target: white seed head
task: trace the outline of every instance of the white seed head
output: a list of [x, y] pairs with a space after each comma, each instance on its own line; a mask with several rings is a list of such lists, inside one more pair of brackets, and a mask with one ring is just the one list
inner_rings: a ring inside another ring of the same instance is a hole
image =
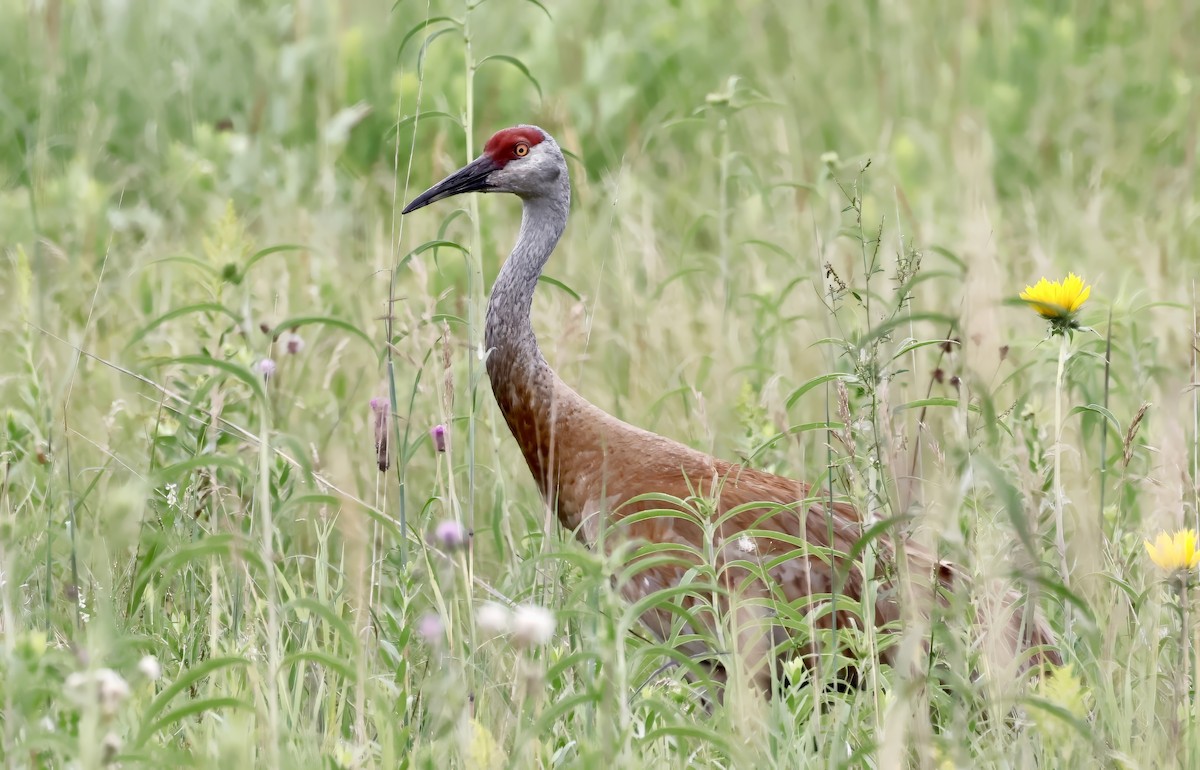
[[548, 643], [553, 637], [556, 623], [553, 614], [547, 609], [533, 605], [521, 605], [516, 610], [513, 616], [512, 627], [513, 636], [517, 642], [526, 646], [539, 646]]
[[74, 703], [85, 708], [93, 704], [97, 705], [101, 714], [107, 717], [115, 715], [121, 704], [130, 694], [129, 684], [117, 673], [107, 667], [90, 672], [76, 672], [69, 675], [64, 682], [66, 694]]
[[478, 609], [476, 615], [476, 622], [481, 631], [494, 634], [503, 634], [509, 632], [513, 619], [512, 614], [508, 608], [498, 603], [489, 601], [483, 603]]
[[154, 681], [160, 678], [162, 674], [162, 668], [156, 657], [152, 655], [144, 655], [139, 662], [137, 668], [140, 673], [149, 680]]
[[91, 678], [86, 672], [74, 672], [66, 677], [64, 684], [65, 694], [74, 702], [78, 704], [83, 704], [87, 699], [87, 685]]
[[100, 704], [101, 712], [107, 715], [115, 714], [120, 705], [130, 695], [130, 688], [128, 684], [118, 673], [108, 668], [103, 668], [95, 672], [98, 699]]

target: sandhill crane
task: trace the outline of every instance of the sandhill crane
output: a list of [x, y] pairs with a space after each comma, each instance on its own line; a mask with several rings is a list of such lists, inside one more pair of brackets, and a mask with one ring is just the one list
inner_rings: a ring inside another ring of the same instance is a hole
[[[486, 365], [495, 399], [548, 505], [553, 507], [561, 524], [591, 547], [605, 531], [605, 543], [637, 541], [684, 546], [673, 564], [658, 559], [619, 586], [623, 596], [632, 601], [681, 581], [700, 552], [714, 555], [726, 593], [716, 613], [698, 610], [689, 594], [682, 601], [696, 621], [714, 629], [723, 622], [753, 682], [766, 690], [779, 663], [773, 650], [788, 636], [773, 619], [772, 602], [783, 602], [802, 615], [811, 611], [815, 628], [857, 626], [866, 579], [859, 561], [846, 563], [865, 526], [852, 506], [826, 503], [805, 484], [716, 458], [617, 419], [586, 400], [561, 379], [543, 357], [531, 327], [531, 305], [538, 278], [567, 225], [571, 189], [564, 156], [554, 139], [537, 126], [521, 125], [496, 132], [478, 158], [416, 197], [403, 211], [404, 215], [442, 199], [468, 192], [508, 192], [523, 199], [523, 213], [517, 242], [494, 283], [487, 309], [485, 333]], [[1000, 637], [1011, 655], [1024, 655], [1022, 670], [1041, 662], [1060, 663], [1049, 628], [1030, 611], [1019, 612], [1020, 596], [1011, 592], [1000, 601]], [[872, 541], [880, 572], [873, 617], [864, 620], [883, 627], [901, 619], [901, 581], [896, 578], [897, 550], [894, 540], [882, 536]], [[914, 584], [937, 585], [951, 589], [965, 584], [962, 570], [906, 544], [904, 561]], [[692, 514], [636, 517], [637, 513], [671, 506], [661, 495], [683, 500], [709, 498], [707, 522]], [[658, 608], [642, 619], [661, 639], [670, 636], [673, 616]], [[817, 612], [807, 603], [814, 595], [840, 595], [843, 609]], [[716, 653], [689, 642], [683, 652], [699, 657]], [[813, 641], [797, 645], [804, 660], [814, 660]], [[769, 583], [748, 568], [755, 563], [765, 565]], [[724, 679], [724, 664], [710, 660], [716, 680]], [[659, 499], [638, 499], [649, 493], [659, 493]]]

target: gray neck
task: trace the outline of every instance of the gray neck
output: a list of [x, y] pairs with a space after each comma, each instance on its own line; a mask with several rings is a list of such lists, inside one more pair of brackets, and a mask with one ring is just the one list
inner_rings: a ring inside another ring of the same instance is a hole
[[524, 199], [523, 217], [517, 244], [501, 269], [490, 295], [485, 330], [485, 344], [488, 349], [487, 370], [496, 401], [545, 499], [554, 500], [559, 474], [554, 465], [555, 401], [560, 381], [542, 356], [532, 330], [530, 315], [533, 296], [538, 277], [565, 228], [569, 206], [569, 186], [564, 169], [559, 194], [552, 197], [532, 197]]
[[522, 382], [513, 384], [528, 385], [536, 370], [548, 368], [535, 339], [530, 318], [532, 301], [538, 278], [565, 228], [569, 211], [569, 185], [564, 172], [560, 189], [551, 195], [524, 198], [522, 221], [516, 245], [501, 269], [493, 287], [488, 304], [485, 333], [485, 346], [489, 350], [488, 369], [494, 388], [501, 383], [496, 380], [515, 378]]

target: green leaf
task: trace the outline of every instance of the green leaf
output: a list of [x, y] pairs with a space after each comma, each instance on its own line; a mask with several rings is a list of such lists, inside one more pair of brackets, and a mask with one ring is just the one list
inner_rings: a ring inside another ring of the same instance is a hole
[[1093, 736], [1087, 722], [1060, 705], [1042, 697], [1027, 695], [1019, 698], [1020, 702], [1044, 712], [1071, 726], [1081, 736], [1090, 742], [1094, 740]]
[[691, 274], [702, 273], [706, 273], [707, 269], [703, 267], [689, 267], [681, 269], [670, 275], [658, 285], [653, 293], [652, 298], [655, 301], [660, 300], [664, 292], [672, 283], [685, 277]]
[[420, 22], [408, 31], [402, 40], [398, 48], [397, 53], [396, 60], [399, 61], [408, 42], [423, 30], [432, 25], [442, 23], [448, 23], [457, 27], [462, 27], [461, 22], [447, 16], [437, 16], [428, 18]]
[[357, 641], [353, 631], [348, 623], [334, 612], [332, 608], [313, 599], [305, 597], [301, 597], [285, 604], [283, 609], [285, 613], [289, 611], [297, 613], [302, 610], [309, 612], [319, 617], [327, 624], [336, 631], [343, 641], [353, 649], [357, 649]]
[[478, 62], [476, 68], [479, 69], [484, 64], [490, 61], [498, 61], [506, 63], [518, 69], [535, 88], [539, 97], [539, 101], [543, 99], [543, 93], [540, 85], [523, 62], [516, 58], [511, 56], [500, 54], [495, 54], [486, 57]]
[[916, 286], [927, 281], [945, 279], [962, 282], [962, 274], [949, 271], [941, 270], [923, 270], [911, 277], [910, 280], [898, 288], [897, 292], [902, 296], [911, 293]]
[[903, 345], [892, 357], [893, 361], [903, 356], [908, 353], [921, 348], [933, 345], [951, 344], [957, 347], [960, 344], [953, 340], [935, 339], [933, 340], [916, 341]]
[[309, 251], [308, 247], [296, 244], [281, 244], [262, 249], [251, 256], [247, 261], [242, 271], [243, 276], [247, 275], [253, 266], [266, 257], [274, 254], [298, 251]]
[[[537, 0], [524, 0], [527, 2], [541, 9], [549, 20], [553, 21], [553, 18], [550, 13], [542, 3]], [[483, 5], [488, 0], [478, 0], [476, 7]]]
[[293, 496], [284, 501], [279, 508], [279, 514], [281, 517], [292, 509], [306, 505], [313, 505], [338, 507], [342, 504], [342, 500], [335, 495], [318, 493], [308, 493]]
[[767, 249], [782, 257], [786, 260], [791, 261], [796, 258], [782, 247], [768, 241], [760, 239], [749, 239], [742, 241], [742, 245], [756, 245]]
[[899, 514], [877, 522], [865, 530], [861, 536], [855, 541], [841, 566], [843, 567], [841, 578], [845, 579], [851, 569], [853, 569], [859, 557], [868, 545], [891, 529], [905, 522], [912, 520], [914, 517], [908, 514]]
[[650, 731], [641, 740], [646, 743], [667, 738], [675, 739], [684, 738], [690, 738], [700, 740], [714, 745], [727, 754], [730, 750], [728, 742], [716, 732], [696, 726], [684, 725], [667, 725]]
[[158, 715], [163, 712], [172, 699], [177, 695], [189, 689], [203, 679], [223, 669], [238, 667], [250, 667], [249, 661], [242, 657], [226, 656], [202, 661], [183, 671], [178, 678], [155, 697], [142, 715], [142, 726], [134, 743], [141, 746], [150, 735], [166, 723], [165, 719], [157, 719]]
[[309, 325], [321, 325], [339, 329], [363, 341], [372, 352], [376, 352], [376, 342], [363, 331], [349, 322], [336, 318], [320, 316], [303, 316], [290, 318], [281, 322], [276, 326], [277, 330], [281, 329], [288, 330]]
[[147, 738], [171, 725], [193, 716], [220, 709], [239, 709], [247, 711], [253, 711], [254, 707], [249, 701], [233, 697], [225, 696], [199, 699], [191, 701], [180, 707], [169, 712], [152, 724], [145, 725], [139, 732], [136, 744], [141, 746]]
[[[959, 406], [959, 400], [955, 398], [943, 397], [932, 397], [912, 401], [897, 405], [892, 408], [893, 413], [916, 408], [937, 407], [951, 407], [955, 408]], [[979, 413], [980, 409], [978, 405], [971, 403], [967, 405], [967, 409], [972, 412]]]
[[819, 193], [819, 189], [816, 185], [809, 183], [794, 181], [782, 181], [770, 185], [768, 189], [772, 191], [779, 189], [792, 189], [803, 190], [815, 193]]
[[582, 666], [589, 664], [602, 665], [605, 657], [598, 651], [592, 650], [580, 650], [565, 656], [547, 669], [545, 679], [550, 682], [555, 682], [561, 677], [575, 668], [582, 670]]
[[583, 693], [562, 698], [547, 706], [541, 713], [538, 718], [526, 731], [527, 735], [538, 736], [550, 735], [553, 731], [553, 726], [568, 713], [577, 708], [589, 703], [594, 703], [599, 700], [599, 696], [591, 693]]
[[906, 315], [894, 317], [872, 328], [870, 332], [857, 341], [858, 346], [864, 346], [874, 340], [885, 336], [896, 328], [906, 326], [912, 323], [923, 321], [933, 321], [943, 325], [954, 324], [954, 319], [950, 316], [940, 313], [912, 313]]
[[[398, 264], [397, 269], [405, 264], [412, 258], [432, 249], [449, 248], [456, 250], [465, 256], [469, 256], [470, 252], [467, 248], [451, 240], [438, 239], [426, 242], [417, 247], [403, 257]], [[435, 255], [436, 260], [436, 250]]]
[[701, 582], [694, 584], [684, 584], [668, 587], [654, 592], [629, 605], [622, 616], [622, 626], [633, 627], [639, 619], [652, 610], [666, 611], [686, 618], [690, 624], [697, 620], [686, 610], [686, 603], [682, 601], [670, 601], [676, 597], [695, 596], [700, 593], [706, 598], [717, 596], [727, 597], [730, 591], [725, 587]]
[[746, 458], [746, 462], [751, 462], [761, 454], [782, 439], [790, 435], [817, 430], [840, 430], [845, 428], [845, 424], [837, 421], [820, 421], [799, 424], [788, 427], [785, 431], [778, 433], [759, 444]]
[[220, 269], [204, 261], [189, 255], [173, 255], [167, 257], [151, 261], [147, 266], [153, 266], [161, 264], [178, 263], [185, 264], [189, 266], [197, 268], [211, 276], [215, 277], [220, 275]]
[[168, 466], [161, 467], [154, 472], [152, 486], [158, 487], [193, 470], [200, 468], [224, 467], [234, 470], [243, 479], [249, 479], [251, 475], [250, 468], [237, 456], [214, 454], [201, 454]]
[[174, 319], [193, 313], [210, 313], [227, 315], [235, 324], [241, 321], [240, 316], [219, 303], [213, 302], [208, 302], [189, 305], [173, 309], [154, 319], [143, 327], [125, 344], [126, 350], [139, 342], [153, 330]]
[[450, 324], [465, 327], [468, 325], [467, 320], [459, 316], [445, 313], [436, 313], [430, 316], [431, 323], [439, 323], [445, 321]]
[[389, 139], [399, 132], [400, 129], [410, 124], [415, 124], [418, 120], [423, 121], [427, 119], [440, 119], [449, 121], [461, 130], [465, 130], [460, 120], [456, 117], [448, 113], [440, 111], [423, 111], [399, 120], [391, 126], [384, 136], [385, 140]]
[[790, 409], [800, 397], [814, 388], [820, 385], [836, 380], [841, 380], [847, 383], [855, 383], [859, 381], [858, 376], [848, 373], [836, 372], [818, 376], [809, 380], [791, 392], [785, 400], [785, 409]]
[[524, 0], [527, 2], [534, 5], [543, 11], [546, 16], [548, 20], [553, 21], [553, 17], [548, 9], [538, 0]]
[[1139, 592], [1126, 580], [1116, 575], [1106, 572], [1101, 572], [1098, 576], [1109, 582], [1121, 590], [1125, 595], [1131, 606], [1137, 611], [1147, 592], [1154, 588], [1153, 584], [1143, 592]]
[[262, 561], [257, 553], [250, 549], [236, 548], [241, 542], [234, 534], [224, 533], [207, 536], [181, 546], [176, 550], [159, 556], [140, 570], [135, 582], [130, 603], [131, 613], [136, 612], [140, 599], [151, 580], [157, 576], [160, 583], [169, 582], [175, 573], [192, 562], [200, 562], [210, 558], [216, 558], [231, 562], [236, 557], [262, 566]]
[[982, 471], [981, 475], [989, 482], [1000, 501], [1029, 557], [1038, 560], [1039, 552], [1036, 548], [1026, 515], [1024, 503], [1020, 492], [1008, 479], [1007, 475], [994, 463], [982, 453], [975, 457], [975, 466]]
[[333, 671], [342, 677], [347, 683], [354, 684], [357, 680], [357, 674], [354, 667], [351, 663], [326, 652], [318, 650], [304, 650], [286, 656], [281, 663], [284, 668], [290, 667], [302, 662], [315, 663]]
[[418, 55], [417, 65], [418, 77], [424, 78], [424, 66], [427, 53], [431, 45], [439, 38], [455, 31], [450, 28], [445, 28], [432, 33], [424, 39]]
[[1096, 620], [1092, 607], [1080, 596], [1059, 580], [1043, 575], [1036, 575], [1031, 579], [1043, 588], [1063, 601], [1074, 606], [1089, 623], [1095, 626]]
[[543, 274], [539, 276], [538, 280], [560, 289], [565, 292], [577, 301], [582, 301], [582, 296], [566, 284], [559, 280]]
[[261, 377], [257, 376], [247, 368], [235, 363], [218, 359], [202, 354], [193, 354], [163, 359], [153, 362], [150, 366], [159, 367], [173, 364], [184, 365], [197, 365], [213, 367], [233, 376], [247, 385], [262, 404], [266, 405], [268, 401]]
[[1122, 435], [1121, 428], [1119, 422], [1112, 412], [1101, 405], [1095, 404], [1074, 406], [1068, 413], [1068, 417], [1085, 412], [1091, 412], [1099, 415], [1107, 421], [1118, 435]]
[[935, 245], [927, 248], [926, 251], [938, 254], [948, 259], [964, 271], [967, 269], [967, 262], [950, 250], [944, 247]]

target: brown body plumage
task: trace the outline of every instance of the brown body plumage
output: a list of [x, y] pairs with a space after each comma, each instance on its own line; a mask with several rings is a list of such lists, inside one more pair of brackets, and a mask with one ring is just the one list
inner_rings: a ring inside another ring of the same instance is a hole
[[[487, 367], [496, 401], [543, 495], [562, 525], [590, 546], [643, 543], [679, 545], [674, 559], [655, 559], [626, 573], [619, 588], [633, 602], [652, 592], [680, 584], [702, 554], [709, 554], [721, 585], [715, 607], [707, 610], [690, 593], [680, 600], [695, 621], [711, 631], [733, 629], [729, 641], [753, 681], [764, 687], [773, 679], [776, 647], [789, 636], [774, 616], [784, 605], [811, 619], [813, 628], [860, 626], [865, 621], [883, 628], [903, 619], [905, 606], [917, 616], [930, 612], [936, 587], [955, 591], [965, 586], [965, 576], [956, 566], [934, 559], [926, 550], [906, 543], [902, 559], [889, 533], [872, 538], [867, 547], [876, 558], [874, 617], [862, 618], [859, 610], [867, 581], [859, 547], [866, 526], [853, 507], [814, 499], [807, 484], [714, 458], [675, 441], [622, 422], [587, 401], [563, 382], [544, 360], [533, 336], [529, 316], [536, 279], [564, 229], [570, 200], [565, 162], [554, 140], [537, 127], [523, 126], [496, 133], [480, 158], [412, 201], [404, 213], [451, 195], [471, 191], [508, 191], [524, 198], [524, 214], [518, 242], [493, 286], [486, 327]], [[1003, 595], [997, 614], [1003, 645], [1015, 657], [1030, 648], [1043, 648], [1026, 657], [1022, 669], [1037, 661], [1059, 662], [1050, 630], [1030, 612], [1019, 611], [1020, 595]], [[649, 611], [642, 619], [661, 639], [670, 635], [674, 614], [660, 607]], [[693, 642], [683, 651], [715, 660], [724, 650], [708, 650]], [[836, 612], [817, 609], [813, 596], [843, 601]], [[678, 515], [637, 516], [644, 511], [677, 509]], [[797, 652], [811, 662], [815, 651], [805, 642]]]

